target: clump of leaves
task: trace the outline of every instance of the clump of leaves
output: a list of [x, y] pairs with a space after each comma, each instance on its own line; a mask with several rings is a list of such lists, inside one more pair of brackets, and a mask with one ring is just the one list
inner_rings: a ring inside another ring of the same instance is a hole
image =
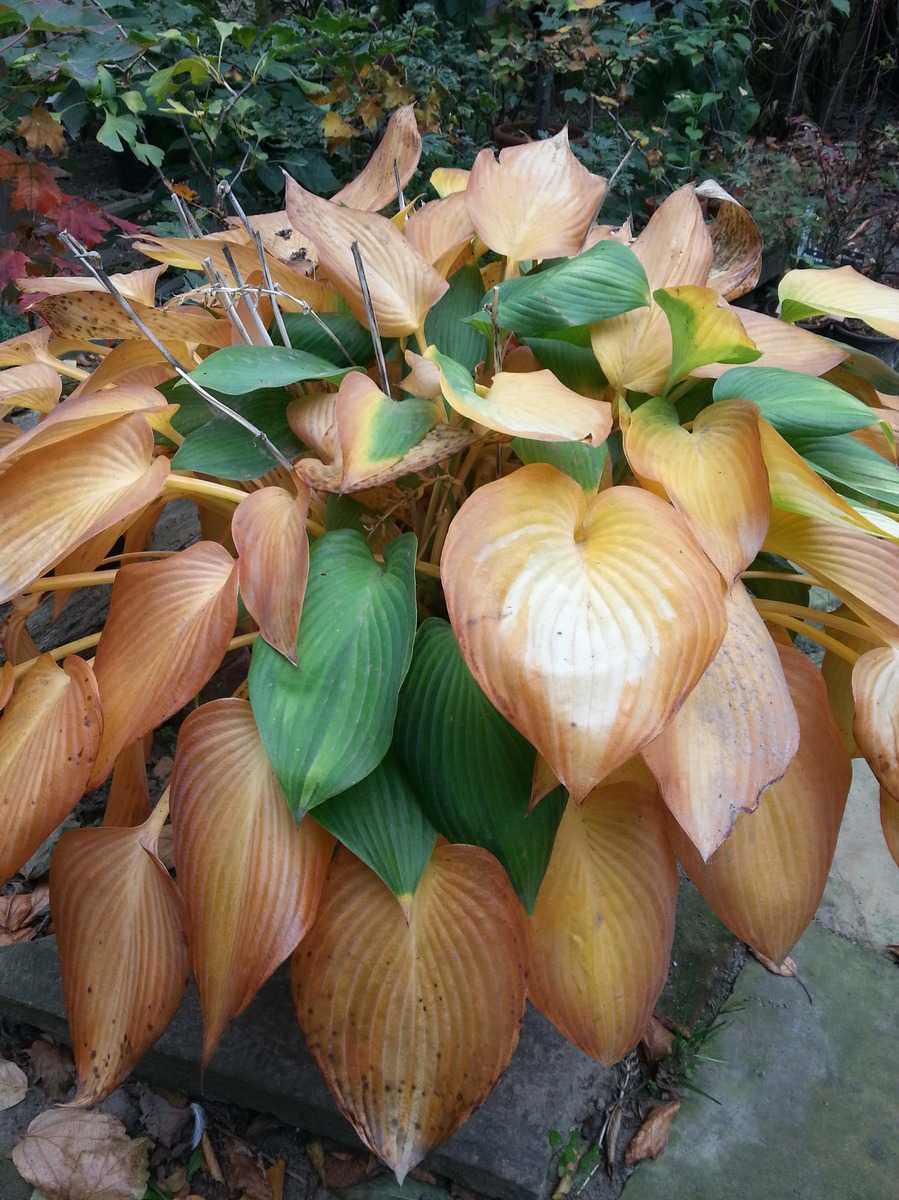
[[[899, 295], [851, 270], [790, 272], [781, 283], [782, 320], [731, 306], [757, 280], [762, 247], [750, 215], [715, 184], [681, 187], [638, 234], [595, 223], [607, 183], [574, 160], [565, 133], [434, 174], [438, 198], [387, 215], [421, 154], [413, 112], [402, 108], [367, 166], [335, 202], [288, 179], [284, 207], [211, 234], [136, 239], [155, 267], [109, 278], [74, 237], [64, 239], [86, 274], [35, 280], [44, 327], [0, 345], [4, 404], [41, 414], [26, 433], [6, 418], [0, 427], [0, 596], [25, 616], [36, 598], [112, 586], [103, 631], [35, 658], [20, 636], [1, 675], [0, 782], [7, 801], [0, 879], [14, 874], [86, 791], [113, 777], [104, 826], [64, 832], [52, 857], [50, 896], [83, 1106], [105, 1097], [165, 1028], [193, 971], [205, 1019], [204, 1060], [275, 968], [291, 955], [297, 1017], [331, 1090], [367, 1145], [402, 1177], [485, 1098], [514, 1054], [526, 996], [576, 1045], [607, 1064], [623, 1058], [643, 1035], [669, 968], [677, 888], [676, 855], [720, 918], [758, 952], [780, 963], [811, 920], [825, 885], [850, 782], [848, 727], [883, 784], [884, 833], [895, 854], [899, 782], [895, 719], [899, 681], [899, 496], [894, 437], [899, 377], [879, 363], [789, 322], [823, 310], [899, 334]], [[249, 645], [252, 662], [235, 695], [196, 706], [180, 728], [170, 790], [147, 816], [146, 739], [196, 696], [231, 648]], [[198, 506], [203, 540], [167, 556], [146, 549], [161, 509], [177, 498]], [[160, 271], [205, 267], [208, 283], [158, 305], [154, 296]], [[846, 603], [841, 616], [796, 603], [795, 585], [825, 587]], [[793, 631], [820, 643], [838, 669], [823, 674], [789, 642]], [[170, 811], [175, 879], [158, 857]], [[754, 584], [789, 578], [793, 599]], [[92, 372], [71, 363], [72, 350], [95, 355]], [[78, 385], [62, 400], [60, 372]]]

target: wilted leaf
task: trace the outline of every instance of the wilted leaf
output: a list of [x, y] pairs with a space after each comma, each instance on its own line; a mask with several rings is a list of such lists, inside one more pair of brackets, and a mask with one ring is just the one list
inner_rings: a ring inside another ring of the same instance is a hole
[[643, 757], [658, 781], [666, 805], [706, 861], [730, 833], [739, 812], [754, 812], [764, 789], [784, 775], [799, 746], [799, 725], [777, 650], [745, 587], [737, 580], [727, 598], [727, 630], [717, 655], [663, 732], [643, 748]]
[[736, 299], [753, 290], [758, 284], [762, 268], [763, 240], [758, 226], [748, 210], [712, 179], [705, 181], [696, 188], [696, 195], [715, 201], [718, 205], [717, 214], [709, 229], [713, 250], [713, 260], [707, 284], [713, 288], [726, 300]]
[[[457, 193], [428, 203], [414, 211], [406, 223], [404, 230], [405, 237], [426, 262], [435, 267], [440, 274], [445, 275], [459, 254], [475, 234], [464, 194]], [[469, 309], [463, 316], [467, 316], [473, 309]]]
[[182, 1139], [187, 1121], [194, 1121], [194, 1114], [188, 1104], [172, 1104], [162, 1095], [146, 1086], [140, 1086], [139, 1103], [143, 1127], [153, 1141], [170, 1148]]
[[198, 692], [219, 664], [236, 625], [238, 579], [237, 564], [222, 546], [205, 540], [161, 561], [129, 564], [120, 569], [113, 586], [110, 609], [94, 665], [104, 716], [103, 736], [90, 784], [97, 787], [107, 776], [121, 750], [169, 717]]
[[[91, 275], [61, 275], [28, 276], [16, 282], [23, 291], [39, 292], [51, 295], [68, 295], [76, 293], [95, 293], [108, 295], [108, 289]], [[160, 275], [168, 268], [163, 264], [158, 266], [110, 276], [110, 280], [126, 299], [143, 308], [153, 309], [155, 302], [155, 289]], [[193, 340], [183, 333], [180, 340]]]
[[310, 497], [305, 485], [299, 482], [296, 496], [279, 487], [264, 488], [250, 494], [238, 506], [232, 519], [231, 532], [238, 555], [240, 591], [244, 603], [259, 625], [262, 636], [277, 650], [291, 661], [296, 663], [296, 643], [308, 575], [309, 547], [306, 523]]
[[674, 1033], [653, 1014], [640, 1040], [649, 1062], [659, 1062], [670, 1054], [674, 1039]]
[[178, 884], [186, 906], [190, 951], [204, 1018], [204, 1063], [209, 1061], [228, 1022], [245, 1009], [265, 981], [299, 944], [315, 918], [333, 844], [332, 838], [309, 818], [296, 827], [260, 739], [248, 702], [231, 698], [205, 704], [190, 715], [180, 729], [172, 788], [172, 811]]
[[[139, 340], [144, 336], [137, 324], [121, 309], [115, 298], [107, 293], [84, 292], [48, 297], [34, 306], [57, 336], [89, 341], [110, 339]], [[215, 317], [197, 306], [183, 305], [176, 309], [154, 308], [136, 302], [133, 307], [143, 323], [162, 341], [188, 341], [211, 346], [226, 346], [230, 344], [233, 330], [229, 321]]]
[[0, 1112], [13, 1108], [24, 1100], [28, 1090], [28, 1081], [24, 1072], [13, 1062], [0, 1059]]
[[628, 461], [639, 478], [660, 484], [709, 558], [718, 568], [728, 585], [753, 561], [764, 539], [770, 512], [768, 482], [761, 450], [756, 410], [751, 404], [735, 401], [725, 405], [710, 405], [697, 415], [691, 433], [680, 425], [676, 407], [663, 397], [646, 401], [633, 412], [625, 434], [624, 447]]
[[145, 737], [139, 737], [120, 751], [116, 758], [104, 816], [104, 825], [118, 828], [135, 826], [144, 822], [150, 814], [150, 802], [146, 766]]
[[402, 460], [411, 449], [421, 443], [427, 433], [438, 423], [440, 412], [437, 405], [430, 401], [416, 398], [396, 402], [383, 393], [367, 375], [354, 370], [343, 378], [336, 400], [336, 417], [342, 467], [341, 487], [345, 490], [354, 490], [373, 476], [377, 476]]
[[525, 1002], [525, 939], [522, 910], [498, 862], [478, 846], [438, 846], [419, 883], [407, 920], [389, 889], [364, 864], [342, 849], [333, 864], [316, 924], [293, 961], [293, 986], [297, 1014], [308, 1044], [339, 1105], [365, 1143], [394, 1171], [400, 1183], [432, 1147], [446, 1139], [488, 1095], [514, 1053]]
[[567, 805], [529, 926], [530, 964], [529, 993], [534, 1004], [574, 1045], [609, 1066], [628, 1054], [643, 1035], [667, 975], [673, 936], [677, 889], [677, 868], [666, 838], [664, 808], [651, 787], [627, 778], [597, 787], [580, 805]]
[[473, 493], [453, 520], [443, 552], [441, 570], [450, 618], [467, 664], [492, 703], [540, 752], [577, 803], [603, 778], [659, 733], [712, 659], [725, 632], [723, 588], [720, 577], [692, 539], [677, 512], [656, 497], [634, 488], [616, 487], [589, 497], [575, 481], [551, 467], [531, 464]]
[[48, 365], [38, 362], [4, 370], [0, 375], [0, 405], [8, 405], [27, 408], [43, 413], [49, 412], [56, 404], [61, 394], [61, 379], [54, 369]]
[[32, 1043], [27, 1051], [36, 1083], [41, 1084], [50, 1100], [54, 1102], [64, 1099], [74, 1082], [74, 1065], [72, 1057], [68, 1049], [43, 1039], [39, 1039]]
[[675, 849], [688, 874], [714, 912], [742, 940], [775, 962], [782, 962], [812, 918], [818, 906], [830, 868], [851, 779], [851, 764], [832, 718], [822, 677], [810, 660], [792, 646], [779, 644], [778, 650], [799, 721], [800, 747], [782, 780], [772, 785], [762, 796], [755, 812], [738, 816], [732, 833], [707, 863], [672, 819], [669, 830]]
[[863, 320], [875, 330], [890, 337], [899, 338], [899, 295], [895, 289], [866, 278], [849, 265], [835, 269], [801, 269], [789, 271], [781, 280], [778, 290], [783, 318], [793, 321], [811, 315], [822, 313]]
[[431, 173], [430, 182], [440, 198], [445, 198], [450, 195], [465, 191], [467, 187], [470, 173], [467, 169], [442, 167], [436, 169]]
[[66, 149], [66, 141], [63, 126], [42, 104], [32, 108], [30, 113], [21, 117], [16, 125], [16, 131], [25, 141], [28, 148], [34, 151], [46, 149], [53, 155], [62, 155]]
[[[384, 135], [362, 171], [331, 198], [332, 202], [356, 209], [377, 212], [398, 199], [394, 163], [399, 175], [400, 186], [406, 187], [418, 166], [422, 146], [413, 106], [409, 104], [397, 109], [390, 117]], [[355, 136], [355, 131], [350, 128], [350, 136]]]
[[634, 1165], [646, 1159], [654, 1159], [659, 1157], [667, 1147], [671, 1125], [681, 1105], [681, 1100], [674, 1100], [658, 1106], [653, 1109], [637, 1133], [631, 1141], [625, 1154], [626, 1165]]
[[74, 806], [86, 788], [100, 740], [102, 723], [99, 698], [92, 671], [83, 659], [72, 656], [60, 668], [48, 654], [37, 661], [21, 678], [0, 720], [0, 805], [5, 833], [0, 848], [0, 882], [4, 882], [21, 867]]
[[852, 692], [854, 704], [854, 717], [853, 730], [856, 742], [882, 787], [893, 796], [899, 794], [899, 651], [892, 645], [867, 650], [856, 662], [852, 672]]
[[[824, 375], [844, 359], [847, 349], [806, 330], [750, 309], [739, 308], [739, 318], [745, 331], [761, 352], [761, 356], [751, 365], [756, 368], [780, 368], [815, 376]], [[697, 377], [718, 378], [730, 368], [725, 364], [717, 363], [697, 368], [693, 373]]]
[[502, 149], [497, 162], [491, 149], [481, 149], [472, 167], [464, 194], [470, 217], [479, 236], [489, 248], [513, 261], [576, 256], [605, 196], [607, 182], [603, 177], [591, 174], [571, 152], [567, 126], [552, 138]]
[[665, 389], [709, 363], [749, 363], [760, 358], [761, 353], [746, 331], [736, 310], [722, 303], [714, 289], [688, 284], [655, 290], [653, 297], [666, 314], [672, 337], [672, 360]]
[[158, 836], [167, 807], [156, 810], [142, 826], [127, 829], [85, 828], [64, 833], [54, 852], [50, 873], [51, 910], [58, 940], [67, 1015], [78, 1077], [75, 1104], [90, 1105], [110, 1094], [164, 1031], [179, 1005], [188, 981], [188, 958], [181, 902], [174, 883], [157, 855]]
[[148, 1160], [149, 1144], [146, 1139], [133, 1140], [128, 1137], [120, 1120], [107, 1114], [67, 1108], [50, 1110], [39, 1115], [29, 1125], [25, 1136], [12, 1151], [13, 1162], [22, 1177], [39, 1190], [45, 1200], [143, 1200], [149, 1179]]

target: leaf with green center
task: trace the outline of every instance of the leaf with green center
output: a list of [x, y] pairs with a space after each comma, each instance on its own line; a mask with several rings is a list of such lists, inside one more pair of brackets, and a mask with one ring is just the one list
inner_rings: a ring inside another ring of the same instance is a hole
[[603, 241], [576, 257], [562, 261], [535, 274], [499, 284], [498, 322], [501, 328], [523, 335], [539, 337], [563, 328], [593, 324], [650, 304], [650, 289], [643, 266], [631, 250], [617, 242]]
[[373, 772], [349, 789], [318, 806], [314, 818], [377, 874], [407, 909], [436, 843], [437, 834], [422, 810], [420, 803], [403, 769], [389, 751]]
[[673, 347], [671, 364], [666, 389], [698, 369], [711, 363], [750, 363], [761, 357], [761, 352], [745, 331], [735, 310], [722, 304], [716, 292], [709, 288], [690, 285], [656, 289], [652, 296], [665, 313], [671, 330]]
[[472, 265], [457, 270], [449, 280], [449, 289], [429, 312], [425, 322], [425, 335], [429, 344], [434, 344], [444, 353], [466, 366], [471, 372], [486, 356], [487, 342], [482, 332], [470, 325], [464, 320], [481, 302], [484, 290], [480, 270]]
[[[272, 469], [276, 462], [265, 448], [247, 431], [229, 418], [217, 414], [191, 431], [172, 459], [175, 469], [197, 471], [234, 480], [254, 479]], [[281, 389], [266, 389], [254, 393], [229, 406], [266, 433], [275, 445], [289, 458], [295, 457], [302, 449], [302, 445], [291, 432], [286, 414], [290, 396]], [[210, 408], [197, 396], [208, 414]]]
[[527, 910], [532, 910], [550, 855], [565, 802], [565, 791], [559, 787], [528, 814], [528, 808], [536, 753], [531, 745], [496, 711], [468, 671], [449, 623], [433, 617], [423, 623], [417, 635], [411, 670], [400, 696], [394, 747], [408, 771], [420, 803], [431, 822], [449, 841], [481, 845], [492, 852], [502, 863]]
[[343, 376], [351, 367], [339, 366], [314, 354], [278, 346], [256, 346], [244, 345], [227, 347], [210, 355], [191, 372], [191, 378], [205, 388], [229, 395], [241, 395], [263, 387], [269, 389], [311, 380], [335, 379]]
[[413, 534], [405, 534], [386, 547], [384, 565], [375, 560], [361, 533], [346, 529], [327, 533], [312, 546], [307, 588], [297, 642], [297, 668], [260, 639], [254, 645], [249, 678], [249, 696], [262, 739], [291, 808], [297, 816], [349, 788], [374, 770], [390, 747], [399, 690], [409, 667], [415, 633], [416, 607], [414, 573], [417, 543]]
[[899, 468], [870, 447], [848, 435], [794, 440], [794, 447], [821, 476], [857, 495], [888, 505], [893, 509], [899, 509]]
[[349, 491], [361, 485], [370, 477], [394, 465], [423, 440], [438, 422], [439, 410], [435, 401], [413, 398], [396, 401], [383, 393], [367, 375], [354, 370], [344, 378], [336, 398], [336, 413], [342, 463], [341, 487]]
[[754, 402], [763, 417], [786, 438], [828, 436], [851, 432], [874, 424], [878, 420], [874, 411], [858, 399], [823, 379], [778, 368], [737, 367], [721, 376], [714, 385], [713, 396], [714, 401], [741, 399]]
[[[332, 360], [344, 366], [347, 360], [354, 365], [363, 366], [373, 360], [374, 352], [370, 333], [349, 313], [323, 313], [316, 316], [306, 313], [284, 314], [284, 320], [293, 349], [328, 361]], [[345, 356], [326, 330], [335, 336], [346, 351]], [[272, 337], [277, 338], [277, 330], [272, 327]]]
[[555, 467], [572, 478], [587, 492], [596, 492], [608, 457], [607, 442], [595, 447], [582, 442], [548, 442], [514, 437], [511, 444], [514, 451], [523, 463], [545, 463]]

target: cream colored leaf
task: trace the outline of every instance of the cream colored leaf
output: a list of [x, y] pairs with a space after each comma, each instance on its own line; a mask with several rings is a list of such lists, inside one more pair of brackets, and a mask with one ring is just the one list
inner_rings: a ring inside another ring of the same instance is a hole
[[331, 198], [333, 202], [355, 209], [377, 212], [398, 199], [394, 163], [398, 172], [401, 186], [406, 187], [415, 172], [420, 158], [422, 145], [413, 106], [409, 104], [396, 109], [390, 118], [384, 135], [363, 170]]
[[45, 1200], [143, 1200], [149, 1180], [148, 1155], [150, 1144], [147, 1139], [132, 1140], [128, 1137], [121, 1121], [109, 1114], [64, 1108], [55, 1108], [42, 1113], [31, 1122], [24, 1137], [12, 1151], [13, 1163], [21, 1176], [40, 1191]]

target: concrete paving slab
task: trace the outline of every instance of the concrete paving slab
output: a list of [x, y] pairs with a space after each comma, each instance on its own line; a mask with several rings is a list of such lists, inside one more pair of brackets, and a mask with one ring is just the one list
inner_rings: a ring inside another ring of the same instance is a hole
[[714, 1014], [729, 994], [733, 983], [746, 957], [745, 948], [711, 911], [695, 887], [684, 877], [679, 888], [675, 935], [668, 980], [657, 1005], [657, 1012], [685, 1030], [690, 1030]]
[[[598, 1107], [605, 1106], [614, 1085], [614, 1073], [588, 1058], [562, 1038], [538, 1013], [528, 1008], [517, 1055], [492, 1095], [455, 1136], [431, 1155], [426, 1165], [436, 1173], [498, 1200], [540, 1200], [550, 1160], [549, 1131], [554, 1128], [566, 1135]], [[167, 1031], [134, 1073], [154, 1084], [268, 1113], [309, 1132], [358, 1146], [355, 1135], [337, 1109], [306, 1048], [293, 1013], [286, 973], [282, 970], [267, 984], [248, 1009], [227, 1031], [216, 1057], [200, 1079], [201, 1018], [195, 996], [190, 993]], [[49, 938], [0, 950], [0, 1015], [36, 1026], [62, 1039], [66, 1034], [55, 939]]]
[[843, 936], [880, 949], [889, 944], [899, 943], [899, 871], [886, 846], [881, 829], [879, 811], [879, 786], [866, 761], [859, 759], [853, 763], [853, 781], [828, 883], [817, 917], [822, 924]]
[[813, 997], [811, 1005], [796, 981], [771, 975], [754, 960], [747, 961], [729, 1002], [730, 1024], [709, 1045], [706, 1052], [721, 1063], [703, 1062], [693, 1082], [720, 1101], [720, 1105], [688, 1091], [674, 1124], [668, 1149], [658, 1161], [640, 1165], [624, 1189], [624, 1200], [834, 1200], [886, 1200], [897, 1195], [899, 1164], [896, 1111], [899, 1052], [896, 1021], [899, 974], [887, 957], [857, 946], [816, 924], [805, 933], [794, 953], [800, 972]]

